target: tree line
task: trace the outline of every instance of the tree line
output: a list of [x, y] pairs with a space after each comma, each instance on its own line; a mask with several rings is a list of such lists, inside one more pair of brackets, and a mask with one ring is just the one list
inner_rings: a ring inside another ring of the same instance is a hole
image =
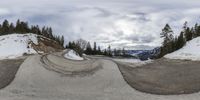
[[164, 40], [160, 49], [160, 55], [158, 56], [159, 58], [164, 56], [165, 55], [169, 53], [171, 53], [183, 47], [186, 43], [188, 41], [192, 40], [192, 39], [200, 36], [200, 25], [199, 25], [196, 23], [193, 27], [189, 27], [188, 24], [188, 22], [185, 22], [183, 26], [182, 30], [178, 36], [175, 36], [174, 33], [169, 24], [166, 24], [164, 28], [163, 27], [162, 31], [160, 35], [162, 39], [163, 38]]
[[72, 49], [74, 50], [81, 56], [84, 54], [82, 53], [89, 55], [102, 55], [111, 57], [116, 56], [130, 57], [130, 55], [126, 54], [126, 52], [124, 48], [122, 50], [120, 49], [114, 49], [112, 50], [110, 45], [106, 48], [105, 49], [101, 49], [101, 47], [96, 45], [98, 44], [95, 42], [93, 43], [93, 47], [92, 47], [90, 42], [87, 41], [82, 39], [79, 39], [75, 41], [69, 41], [67, 45], [64, 47], [68, 49]]
[[11, 22], [11, 24], [8, 20], [4, 20], [2, 24], [0, 24], [0, 36], [2, 35], [6, 35], [15, 33], [22, 34], [31, 33], [44, 36], [45, 37], [49, 38], [56, 41], [62, 46], [64, 45], [64, 36], [60, 36], [54, 35], [53, 34], [52, 28], [50, 27], [42, 26], [44, 27], [40, 28], [39, 25], [33, 25], [29, 26], [28, 22], [20, 21], [19, 18], [15, 24]]
[[112, 56], [111, 46], [108, 47], [108, 51], [107, 49], [101, 50], [101, 48], [99, 45], [97, 48], [97, 44], [98, 43], [94, 42], [93, 47], [91, 46], [90, 42], [86, 42], [88, 41], [81, 39], [76, 40], [78, 41], [71, 41], [64, 47], [68, 49], [72, 49], [74, 50], [81, 56], [84, 54], [82, 53], [89, 55], [101, 55]]

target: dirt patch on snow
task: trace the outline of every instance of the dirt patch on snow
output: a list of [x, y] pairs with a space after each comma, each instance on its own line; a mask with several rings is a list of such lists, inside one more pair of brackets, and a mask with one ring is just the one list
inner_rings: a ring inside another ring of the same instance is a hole
[[41, 53], [48, 53], [57, 52], [63, 50], [64, 48], [55, 41], [44, 37], [39, 36], [37, 37], [38, 41], [38, 44], [36, 44], [31, 41], [29, 43], [32, 48], [38, 53], [40, 54]]

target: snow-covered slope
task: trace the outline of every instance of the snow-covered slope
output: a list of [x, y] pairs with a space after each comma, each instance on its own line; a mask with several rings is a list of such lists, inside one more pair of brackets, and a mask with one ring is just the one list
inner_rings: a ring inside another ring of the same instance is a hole
[[167, 54], [165, 57], [165, 58], [174, 59], [190, 60], [192, 60], [196, 61], [200, 60], [200, 37], [198, 37], [188, 42], [187, 43], [184, 47], [179, 50], [174, 52], [170, 54]]
[[65, 56], [65, 58], [73, 60], [85, 60], [77, 54], [74, 50], [71, 50], [63, 56]]
[[0, 36], [0, 59], [6, 59], [15, 58], [21, 56], [25, 53], [28, 54], [32, 54], [37, 52], [29, 46], [28, 45], [28, 41], [33, 41], [36, 45], [38, 41], [37, 40], [37, 35], [29, 33], [30, 34], [15, 34]]

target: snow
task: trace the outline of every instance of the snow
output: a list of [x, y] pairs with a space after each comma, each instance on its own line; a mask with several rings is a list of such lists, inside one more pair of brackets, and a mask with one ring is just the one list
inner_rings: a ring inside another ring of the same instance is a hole
[[64, 56], [65, 58], [73, 60], [84, 60], [84, 58], [80, 57], [78, 53], [77, 53], [73, 50], [71, 50], [67, 52]]
[[28, 46], [28, 41], [32, 40], [33, 42], [37, 44], [38, 40], [37, 42], [37, 35], [36, 35], [29, 33], [27, 34], [16, 34], [6, 35], [0, 36], [0, 59], [9, 59], [19, 57], [23, 55], [24, 53], [28, 54], [32, 54], [37, 52], [36, 51], [30, 47], [29, 49]]
[[144, 61], [142, 61], [138, 59], [114, 59], [112, 60], [124, 63], [128, 63], [136, 65], [137, 67], [143, 65], [150, 63], [154, 62], [152, 61], [154, 60], [149, 60], [151, 59]]
[[200, 47], [200, 37], [196, 37], [198, 38], [195, 38], [192, 40], [186, 43], [186, 45], [182, 48], [181, 49], [174, 52], [166, 55], [164, 56], [165, 58], [174, 59], [189, 60], [195, 61], [199, 61], [200, 59], [200, 51], [199, 53]]

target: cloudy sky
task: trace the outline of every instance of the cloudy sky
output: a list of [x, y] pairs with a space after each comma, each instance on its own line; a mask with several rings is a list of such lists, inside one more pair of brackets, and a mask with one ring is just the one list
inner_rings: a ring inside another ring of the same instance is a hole
[[75, 40], [81, 38], [92, 42], [95, 41], [101, 46], [110, 45], [113, 47], [120, 48], [124, 47], [131, 49], [150, 49], [157, 46], [161, 44], [162, 39], [159, 38], [159, 34], [166, 23], [169, 23], [175, 32], [175, 33], [179, 33], [182, 26], [185, 21], [188, 21], [190, 25], [200, 21], [200, 0], [0, 0], [0, 21], [7, 19], [10, 21], [15, 21], [19, 19], [27, 21], [31, 24], [36, 24], [50, 26], [53, 28], [55, 34], [64, 35], [67, 43], [67, 41]]

